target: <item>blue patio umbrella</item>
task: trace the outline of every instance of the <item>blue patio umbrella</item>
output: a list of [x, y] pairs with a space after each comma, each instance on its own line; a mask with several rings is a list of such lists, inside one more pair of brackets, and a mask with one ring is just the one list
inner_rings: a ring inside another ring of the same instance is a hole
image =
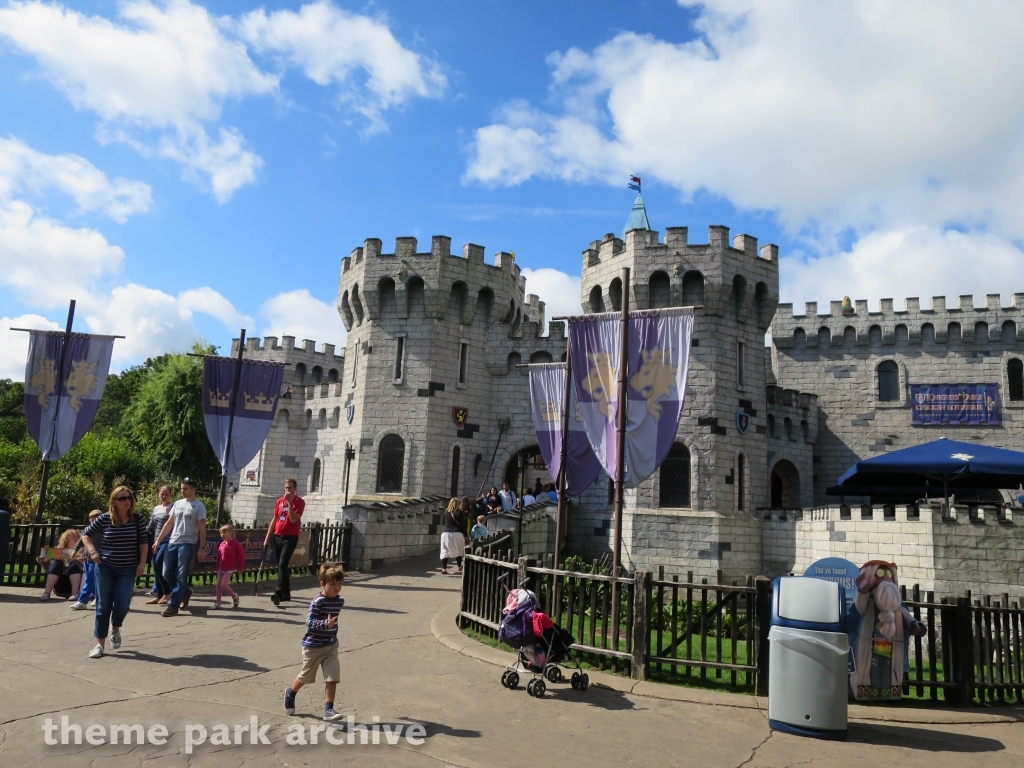
[[838, 485], [826, 490], [831, 495], [868, 495], [874, 493], [888, 493], [924, 490], [933, 482], [941, 485], [948, 505], [949, 488], [992, 489], [1015, 489], [1024, 484], [1024, 452], [941, 438], [934, 441], [883, 454], [858, 462], [840, 477]]

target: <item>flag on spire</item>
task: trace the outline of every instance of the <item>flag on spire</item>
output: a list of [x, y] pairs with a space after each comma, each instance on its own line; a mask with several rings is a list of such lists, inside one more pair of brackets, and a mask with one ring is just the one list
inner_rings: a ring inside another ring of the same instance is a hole
[[641, 181], [640, 177], [631, 174], [630, 178], [631, 182], [626, 186], [630, 189], [639, 192], [641, 191]]

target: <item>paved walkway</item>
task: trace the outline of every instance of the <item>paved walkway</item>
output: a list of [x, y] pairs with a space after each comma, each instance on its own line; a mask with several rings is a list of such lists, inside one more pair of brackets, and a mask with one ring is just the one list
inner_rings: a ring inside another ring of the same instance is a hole
[[[317, 745], [287, 745], [288, 727], [319, 725], [323, 687], [318, 683], [300, 691], [296, 717], [283, 715], [281, 693], [296, 673], [306, 605], [317, 589], [309, 578], [296, 584], [294, 602], [279, 610], [265, 597], [244, 597], [240, 610], [214, 610], [212, 595], [198, 589], [190, 612], [166, 620], [137, 596], [125, 625], [123, 648], [99, 660], [90, 660], [92, 614], [71, 611], [62, 603], [38, 604], [35, 591], [0, 588], [0, 766], [17, 768], [57, 757], [62, 768], [93, 765], [124, 766], [263, 766], [560, 766], [583, 761], [592, 766], [876, 766], [1024, 766], [1024, 716], [1017, 711], [990, 710], [1001, 722], [949, 723], [856, 721], [846, 743], [820, 742], [769, 732], [763, 708], [754, 699], [721, 699], [728, 707], [702, 701], [674, 701], [645, 695], [659, 690], [615, 680], [616, 688], [593, 687], [582, 695], [565, 685], [551, 686], [544, 701], [501, 688], [494, 649], [481, 652], [453, 634], [451, 618], [461, 579], [436, 575], [431, 555], [374, 575], [351, 575], [344, 590], [347, 602], [339, 629], [343, 675], [336, 706], [366, 725], [425, 725], [424, 743], [378, 744], [328, 744], [320, 732]], [[43, 724], [51, 717], [59, 729], [62, 715], [70, 725], [165, 725], [171, 734], [166, 744], [45, 745]], [[212, 745], [213, 725], [249, 725], [254, 716], [270, 744], [248, 745], [249, 733], [238, 731], [244, 745]], [[186, 729], [202, 723], [212, 737], [185, 755]]]

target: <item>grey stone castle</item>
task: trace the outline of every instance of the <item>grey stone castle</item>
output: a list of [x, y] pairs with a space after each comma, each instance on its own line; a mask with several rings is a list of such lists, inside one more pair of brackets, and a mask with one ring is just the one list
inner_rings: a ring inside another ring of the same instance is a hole
[[[1008, 307], [992, 294], [977, 308], [971, 296], [960, 296], [955, 308], [938, 296], [926, 310], [915, 297], [900, 311], [886, 298], [875, 313], [863, 302], [833, 302], [825, 315], [811, 302], [801, 316], [779, 301], [778, 248], [712, 225], [705, 243], [691, 243], [687, 227], [669, 227], [662, 238], [650, 228], [639, 197], [622, 239], [609, 233], [583, 250], [581, 306], [587, 312], [617, 310], [622, 304], [622, 267], [631, 267], [631, 309], [697, 305], [686, 407], [675, 446], [658, 473], [625, 494], [624, 561], [633, 566], [712, 576], [799, 571], [824, 555], [895, 560], [908, 578], [931, 590], [1022, 586], [1024, 527], [999, 495], [945, 513], [928, 505], [870, 504], [870, 499], [833, 499], [824, 492], [857, 459], [946, 436], [1024, 449], [1024, 343], [1024, 294], [1014, 294]], [[297, 477], [310, 520], [341, 520], [349, 505], [469, 495], [508, 479], [517, 485], [520, 456], [526, 461], [526, 485], [552, 481], [537, 453], [530, 416], [528, 378], [520, 363], [564, 360], [567, 343], [563, 323], [545, 324], [545, 304], [526, 292], [526, 282], [511, 253], [497, 253], [488, 264], [481, 246], [469, 244], [453, 255], [449, 237], [436, 236], [422, 253], [415, 238], [397, 238], [393, 253], [383, 253], [381, 240], [369, 239], [342, 260], [337, 305], [348, 334], [345, 350], [291, 337], [249, 339], [246, 355], [290, 363], [274, 425], [261, 452], [241, 474], [231, 513], [237, 521], [265, 525], [286, 476]], [[1002, 425], [944, 428], [911, 426], [910, 383], [997, 382], [1002, 404]], [[610, 548], [611, 482], [603, 477], [572, 503], [568, 524], [569, 548], [596, 557]]]

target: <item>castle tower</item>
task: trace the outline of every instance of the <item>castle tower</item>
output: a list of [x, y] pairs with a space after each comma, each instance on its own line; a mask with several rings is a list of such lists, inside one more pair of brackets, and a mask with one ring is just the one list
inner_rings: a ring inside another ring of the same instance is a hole
[[[609, 233], [582, 253], [582, 302], [589, 313], [621, 309], [623, 267], [631, 268], [630, 309], [697, 305], [686, 407], [677, 435], [677, 445], [659, 471], [635, 489], [626, 491], [626, 506], [633, 520], [624, 524], [624, 537], [635, 551], [655, 551], [670, 546], [678, 555], [717, 561], [723, 551], [734, 553], [730, 570], [758, 566], [759, 544], [749, 529], [756, 508], [767, 506], [765, 337], [778, 302], [778, 246], [766, 245], [758, 249], [755, 237], [737, 234], [730, 246], [727, 227], [710, 226], [708, 244], [691, 244], [686, 227], [669, 227], [662, 243], [657, 232], [646, 228], [631, 228], [623, 240]], [[606, 477], [601, 486], [584, 495], [585, 518], [576, 527], [577, 539], [592, 536], [593, 549], [599, 549], [602, 528], [609, 528], [610, 494]], [[680, 540], [669, 544], [645, 538], [648, 523], [667, 514], [680, 519]], [[749, 564], [742, 563], [740, 540], [750, 540]], [[637, 214], [636, 205], [644, 206], [638, 197], [628, 226], [648, 219]], [[734, 534], [728, 532], [730, 519], [737, 521]]]

